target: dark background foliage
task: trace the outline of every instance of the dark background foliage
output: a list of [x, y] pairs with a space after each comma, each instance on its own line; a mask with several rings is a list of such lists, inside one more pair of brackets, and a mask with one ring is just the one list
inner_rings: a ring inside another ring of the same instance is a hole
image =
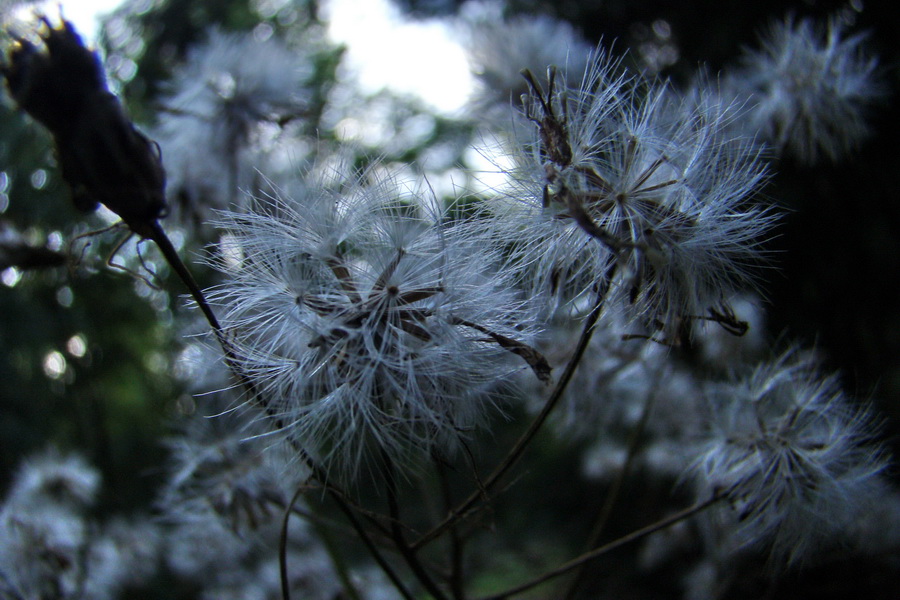
[[[535, 0], [510, 0], [510, 13], [551, 15], [570, 22], [591, 42], [615, 42], [616, 49], [633, 49], [645, 41], [654, 21], [668, 22], [680, 59], [660, 74], [685, 84], [702, 64], [712, 74], [738, 62], [742, 48], [755, 46], [759, 35], [773, 21], [792, 15], [798, 18], [811, 17], [822, 23], [835, 14], [849, 15], [855, 23], [851, 32], [868, 31], [867, 47], [878, 55], [886, 90], [884, 102], [870, 113], [872, 137], [854, 154], [839, 163], [807, 167], [785, 158], [773, 166], [776, 176], [765, 193], [787, 210], [771, 249], [777, 253], [773, 262], [778, 271], [766, 273], [767, 313], [771, 335], [816, 346], [823, 352], [828, 368], [842, 371], [847, 389], [861, 397], [874, 397], [895, 422], [900, 421], [900, 202], [893, 180], [900, 166], [900, 154], [896, 151], [900, 125], [895, 107], [900, 87], [900, 47], [896, 42], [896, 18], [889, 2], [814, 1], [769, 2], [639, 0], [623, 2], [564, 0], [554, 2]], [[438, 0], [398, 0], [415, 16], [452, 14], [462, 3]], [[895, 424], [890, 425], [894, 435], [900, 431]]]
[[[886, 435], [898, 455], [900, 424], [900, 211], [894, 179], [900, 172], [900, 122], [894, 107], [900, 95], [900, 52], [889, 2], [748, 2], [643, 0], [603, 1], [512, 1], [509, 13], [549, 14], [569, 21], [591, 42], [616, 40], [616, 49], [634, 48], [645, 40], [655, 21], [667, 22], [680, 59], [660, 74], [685, 83], [702, 63], [712, 74], [736, 62], [742, 47], [752, 45], [767, 24], [788, 14], [824, 19], [842, 10], [856, 18], [855, 30], [870, 30], [869, 47], [879, 55], [887, 92], [884, 103], [871, 111], [872, 137], [850, 159], [809, 168], [785, 159], [775, 164], [776, 175], [765, 193], [787, 210], [771, 246], [775, 268], [765, 273], [768, 326], [772, 338], [819, 348], [829, 369], [840, 370], [846, 390], [860, 399], [871, 398], [886, 417]], [[172, 352], [178, 343], [171, 325], [179, 316], [177, 297], [150, 302], [128, 276], [111, 272], [96, 257], [78, 269], [59, 268], [25, 271], [14, 287], [0, 285], [0, 490], [4, 489], [21, 458], [51, 444], [82, 449], [105, 474], [103, 511], [146, 509], [160, 480], [164, 454], [159, 442], [182, 394], [170, 376]], [[103, 225], [97, 218], [76, 213], [57, 171], [48, 136], [4, 99], [0, 104], [0, 170], [7, 175], [0, 221], [20, 232], [36, 247], [44, 247], [57, 231], [67, 240]], [[132, 115], [149, 120], [167, 75], [211, 24], [230, 30], [249, 30], [259, 22], [248, 0], [168, 0], [152, 10], [126, 18], [131, 32], [145, 40], [136, 75], [123, 87]], [[861, 589], [845, 590], [844, 581], [866, 586], [865, 597], [889, 599], [895, 574], [882, 565], [860, 564], [847, 573], [833, 568], [785, 579], [775, 589], [755, 578], [763, 565], [749, 565], [743, 589], [726, 597], [826, 597], [820, 586], [824, 577], [834, 586], [827, 597], [862, 596]], [[568, 451], [550, 446], [535, 467], [567, 483], [565, 498], [546, 496], [516, 518], [526, 522], [543, 511], [577, 511], [598, 490], [555, 467]], [[453, 14], [462, 3], [438, 0], [399, 0], [399, 4], [416, 19]], [[68, 358], [66, 376], [54, 380], [43, 373], [42, 360], [54, 349]], [[634, 583], [633, 596], [623, 589], [620, 598], [672, 593], [665, 581]], [[106, 256], [116, 242], [115, 236], [91, 238], [90, 255]], [[315, 1], [292, 6], [290, 19], [318, 19]], [[83, 358], [66, 353], [66, 343], [77, 333], [89, 342]], [[326, 83], [333, 78], [337, 54], [323, 58], [317, 75]], [[108, 54], [116, 55], [126, 44], [105, 38]], [[281, 12], [269, 20], [276, 30], [291, 21]]]

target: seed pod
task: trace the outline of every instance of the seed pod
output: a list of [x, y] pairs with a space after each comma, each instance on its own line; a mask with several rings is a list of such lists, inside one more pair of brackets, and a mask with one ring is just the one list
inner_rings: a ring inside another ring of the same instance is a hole
[[80, 210], [94, 210], [100, 202], [118, 215], [133, 231], [145, 237], [152, 237], [153, 225], [166, 212], [164, 171], [156, 144], [140, 133], [126, 116], [117, 97], [108, 90], [102, 66], [96, 53], [86, 48], [71, 23], [64, 20], [56, 29], [44, 18], [47, 31], [41, 36], [46, 52], [26, 40], [18, 39], [7, 64], [0, 67], [10, 93], [19, 106], [49, 130], [53, 137], [63, 178], [71, 189], [74, 203]]

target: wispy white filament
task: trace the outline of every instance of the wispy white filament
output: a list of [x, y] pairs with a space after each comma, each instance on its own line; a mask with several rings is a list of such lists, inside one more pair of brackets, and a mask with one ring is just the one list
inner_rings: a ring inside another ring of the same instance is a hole
[[311, 184], [302, 198], [263, 198], [246, 213], [225, 213], [219, 224], [230, 233], [243, 256], [240, 266], [219, 265], [229, 278], [212, 295], [221, 308], [224, 327], [235, 348], [241, 371], [251, 378], [293, 439], [324, 460], [352, 471], [368, 461], [449, 450], [486, 418], [494, 401], [488, 391], [521, 365], [511, 364], [512, 354], [499, 339], [528, 339], [534, 328], [512, 287], [509, 276], [494, 269], [498, 257], [464, 224], [446, 225], [442, 213], [419, 193], [404, 193], [391, 181], [364, 181], [371, 171], [331, 189]]

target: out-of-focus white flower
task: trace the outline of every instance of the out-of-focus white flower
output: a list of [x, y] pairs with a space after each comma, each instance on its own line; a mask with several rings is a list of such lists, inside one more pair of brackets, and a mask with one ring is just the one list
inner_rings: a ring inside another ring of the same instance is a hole
[[31, 457], [20, 465], [12, 484], [6, 502], [7, 507], [33, 508], [37, 505], [57, 505], [80, 510], [93, 504], [101, 482], [100, 473], [79, 454], [61, 454], [58, 450], [52, 449], [44, 453]]
[[733, 510], [727, 526], [733, 540], [742, 545], [765, 541], [770, 543], [775, 559], [789, 563], [802, 559], [830, 539], [839, 539], [865, 510], [885, 463], [883, 454], [878, 448], [866, 445], [875, 434], [867, 415], [851, 405], [839, 388], [835, 377], [821, 377], [810, 358], [790, 352], [774, 362], [762, 365], [748, 378], [712, 387], [709, 396], [711, 419], [706, 447], [695, 464], [696, 481], [701, 494], [725, 493]]
[[214, 582], [221, 576], [220, 572], [237, 568], [254, 550], [258, 551], [259, 536], [255, 531], [242, 536], [229, 527], [228, 524], [212, 511], [203, 509], [195, 504], [166, 511], [165, 520], [173, 525], [165, 540], [165, 549], [163, 557], [169, 569], [180, 577], [208, 584]]
[[236, 368], [254, 384], [270, 416], [296, 444], [350, 475], [363, 463], [449, 451], [484, 419], [493, 402], [490, 391], [520, 366], [509, 362], [515, 353], [523, 356], [541, 377], [549, 374], [525, 345], [536, 326], [514, 291], [509, 273], [495, 269], [500, 258], [483, 238], [464, 225], [448, 226], [440, 208], [418, 190], [403, 191], [396, 182], [377, 177], [372, 170], [329, 186], [310, 184], [302, 197], [258, 199], [251, 211], [225, 213], [218, 224], [233, 238], [242, 258], [237, 265], [223, 261], [216, 265], [229, 279], [210, 294], [213, 302], [221, 306], [222, 324], [234, 349]]
[[0, 598], [25, 598], [65, 597], [76, 592], [84, 574], [83, 553], [87, 543], [87, 527], [82, 517], [66, 507], [52, 504], [33, 507], [6, 504], [0, 512]]
[[170, 476], [157, 502], [163, 511], [178, 514], [190, 507], [197, 514], [205, 511], [222, 519], [227, 526], [239, 532], [248, 529], [254, 529], [280, 518], [283, 508], [306, 478], [307, 473], [303, 466], [284, 459], [279, 448], [269, 448], [270, 441], [263, 437], [260, 425], [246, 414], [246, 407], [222, 406], [221, 396], [237, 396], [233, 389], [200, 396], [202, 415], [188, 416], [180, 434], [166, 441], [170, 451]]
[[745, 126], [748, 130], [761, 132], [761, 136], [781, 152], [789, 153], [800, 161], [813, 164], [822, 156], [836, 160], [857, 146], [868, 133], [866, 112], [885, 92], [878, 80], [877, 60], [864, 49], [865, 34], [845, 35], [841, 23], [834, 18], [823, 28], [811, 20], [787, 18], [783, 21], [773, 23], [761, 41], [761, 49], [746, 52], [743, 66], [724, 80], [723, 85], [733, 96], [750, 99], [748, 105], [750, 111]]
[[578, 88], [566, 88], [554, 69], [543, 84], [530, 75], [532, 92], [525, 105], [525, 117], [532, 123], [533, 135], [518, 151], [519, 169], [512, 174], [513, 184], [494, 208], [501, 236], [521, 250], [521, 268], [536, 292], [567, 301], [609, 284], [607, 303], [627, 305], [629, 314], [652, 330], [661, 330], [666, 341], [672, 341], [691, 319], [715, 317], [710, 311], [735, 289], [751, 283], [747, 267], [759, 259], [759, 243], [774, 221], [771, 212], [752, 200], [765, 178], [765, 168], [753, 143], [727, 134], [726, 125], [735, 115], [715, 100], [684, 102], [665, 84], [647, 84], [623, 75], [617, 62], [598, 51]]
[[[461, 27], [466, 38], [465, 47], [468, 53], [472, 71], [478, 82], [474, 100], [479, 116], [487, 115], [509, 121], [508, 106], [529, 91], [520, 71], [527, 68], [540, 73], [549, 65], [566, 65], [566, 73], [577, 74], [583, 72], [589, 52], [589, 46], [569, 23], [545, 16], [519, 15], [504, 17], [502, 2], [470, 1], [461, 8]], [[505, 110], [495, 110], [501, 105]], [[579, 81], [570, 81], [573, 86]]]
[[92, 540], [85, 559], [85, 575], [83, 585], [83, 597], [99, 600], [121, 598], [125, 589], [145, 585], [149, 579], [158, 574], [158, 568], [161, 563], [159, 555], [162, 544], [162, 536], [158, 524], [146, 519], [115, 519], [103, 525], [101, 534]]
[[93, 503], [100, 484], [100, 474], [79, 455], [63, 455], [54, 448], [44, 453], [25, 460], [14, 477], [10, 491], [0, 510], [0, 597], [23, 598], [65, 597], [76, 592], [85, 575], [84, 553], [89, 544], [88, 528], [83, 512]]
[[77, 454], [64, 455], [54, 449], [24, 461], [14, 479], [12, 488], [0, 511], [0, 598], [90, 598], [100, 600], [118, 598], [126, 586], [140, 584], [156, 573], [159, 539], [156, 527], [150, 522], [136, 519], [126, 522], [121, 520], [104, 523], [91, 522], [86, 515], [94, 502], [100, 483], [100, 473]]
[[183, 221], [195, 225], [211, 216], [211, 209], [228, 207], [239, 199], [240, 189], [247, 189], [254, 174], [249, 157], [257, 137], [265, 135], [260, 129], [261, 124], [279, 125], [301, 116], [308, 103], [309, 94], [306, 85], [313, 73], [312, 60], [299, 50], [289, 48], [274, 36], [260, 42], [251, 34], [231, 34], [213, 30], [205, 43], [189, 53], [186, 62], [174, 75], [159, 125], [154, 133], [161, 146], [168, 178], [168, 194], [173, 208]]
[[[246, 440], [240, 445], [236, 436], [223, 440], [217, 447], [208, 441], [204, 447], [197, 439], [186, 439], [180, 444], [173, 443], [178, 455], [174, 463], [175, 469], [160, 502], [165, 525], [169, 527], [164, 558], [172, 572], [198, 586], [200, 598], [218, 599], [243, 598], [278, 598], [281, 594], [278, 557], [281, 525], [297, 476], [284, 470], [283, 482], [273, 482], [274, 469], [266, 464], [275, 449], [270, 447], [263, 452], [266, 440], [262, 438]], [[312, 533], [309, 523], [299, 515], [306, 509], [300, 499], [291, 506], [296, 515], [290, 520], [285, 546], [291, 589], [301, 598], [323, 599], [335, 597], [339, 590], [338, 580], [325, 548]], [[192, 463], [187, 453], [191, 447], [202, 452]], [[222, 500], [237, 501], [225, 507]], [[196, 429], [187, 432], [196, 438]], [[207, 418], [214, 423], [218, 418]]]

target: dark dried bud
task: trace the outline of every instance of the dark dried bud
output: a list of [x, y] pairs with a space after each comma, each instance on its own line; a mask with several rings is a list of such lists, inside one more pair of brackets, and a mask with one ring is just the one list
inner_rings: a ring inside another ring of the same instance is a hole
[[157, 146], [138, 131], [126, 116], [116, 96], [109, 92], [99, 57], [84, 46], [80, 37], [67, 20], [56, 29], [44, 18], [47, 32], [41, 35], [47, 52], [24, 40], [18, 39], [6, 65], [0, 67], [10, 93], [19, 106], [47, 128], [53, 136], [63, 177], [71, 188], [75, 205], [82, 210], [94, 210], [100, 202], [114, 212], [135, 232], [150, 238], [154, 223], [165, 213], [165, 176]]

